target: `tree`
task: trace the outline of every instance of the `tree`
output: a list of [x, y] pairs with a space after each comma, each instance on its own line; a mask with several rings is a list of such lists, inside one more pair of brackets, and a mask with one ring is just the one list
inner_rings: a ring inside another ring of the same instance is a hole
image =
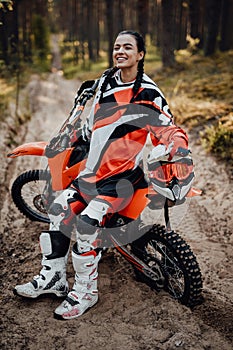
[[147, 0], [143, 0], [145, 1], [138, 0], [137, 3], [138, 22], [138, 29], [140, 33], [144, 38], [148, 32], [148, 24], [149, 6], [149, 1]]
[[[33, 44], [35, 41], [37, 48], [48, 47], [46, 42], [40, 43], [46, 26], [55, 32], [64, 34], [64, 41], [74, 64], [81, 60], [84, 64], [88, 55], [89, 61], [96, 61], [99, 56], [100, 49], [107, 51], [109, 67], [112, 65], [112, 48], [115, 37], [119, 31], [126, 29], [133, 29], [139, 31], [145, 38], [146, 34], [155, 45], [161, 49], [162, 61], [164, 66], [173, 66], [175, 62], [174, 50], [186, 48], [187, 44], [186, 39], [188, 33], [192, 38], [200, 40], [197, 48], [203, 48], [206, 56], [211, 55], [218, 48], [223, 51], [233, 49], [233, 22], [230, 17], [233, 10], [233, 0], [135, 0], [89, 0], [0, 0], [0, 58], [10, 67], [15, 66], [16, 57], [20, 52], [20, 58], [25, 61], [31, 62], [35, 48]], [[42, 34], [37, 33], [40, 25]], [[39, 17], [35, 21], [35, 15]], [[34, 25], [37, 21], [37, 29]]]
[[202, 48], [204, 39], [203, 37], [204, 33], [204, 2], [200, 0], [189, 0], [189, 33], [191, 37], [195, 39], [199, 39], [199, 41], [197, 45], [198, 48]]
[[220, 37], [221, 37], [219, 46], [221, 51], [225, 51], [229, 50], [233, 48], [233, 23], [232, 19], [233, 7], [233, 0], [222, 0], [222, 12], [221, 10], [222, 16], [221, 20], [220, 33]]
[[187, 39], [186, 41], [187, 33], [187, 22], [188, 18], [187, 11], [188, 13], [187, 3], [182, 0], [178, 0], [174, 5], [174, 21], [173, 25], [174, 31], [173, 30], [174, 40], [174, 48], [177, 50], [183, 49], [187, 47]]
[[162, 47], [161, 45], [162, 53], [162, 62], [164, 67], [171, 66], [173, 66], [175, 63], [174, 49], [173, 42], [173, 27], [172, 25], [173, 21], [174, 5], [174, 1], [172, 0], [162, 0], [162, 42], [161, 40]]
[[112, 51], [114, 36], [114, 31], [113, 22], [114, 24], [113, 15], [113, 5], [114, 3], [112, 1], [106, 0], [106, 11], [107, 25], [108, 43], [108, 64], [110, 68], [112, 65]]
[[205, 13], [205, 28], [204, 49], [204, 55], [207, 56], [212, 55], [215, 51], [216, 47], [217, 37], [219, 29], [220, 18], [221, 8], [221, 1], [217, 0], [206, 0]]

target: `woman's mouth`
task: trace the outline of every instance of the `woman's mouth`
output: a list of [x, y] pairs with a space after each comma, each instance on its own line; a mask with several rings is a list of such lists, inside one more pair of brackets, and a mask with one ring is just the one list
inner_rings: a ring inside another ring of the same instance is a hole
[[127, 60], [127, 58], [123, 57], [117, 57], [116, 59], [118, 63], [119, 63], [123, 62]]

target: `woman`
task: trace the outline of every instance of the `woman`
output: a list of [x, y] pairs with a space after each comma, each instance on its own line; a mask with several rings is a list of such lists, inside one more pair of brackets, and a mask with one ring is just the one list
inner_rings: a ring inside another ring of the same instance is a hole
[[105, 72], [101, 78], [90, 115], [88, 120], [82, 129], [82, 134], [78, 138], [78, 143], [90, 142], [90, 148], [85, 169], [79, 175], [70, 188], [64, 191], [54, 202], [50, 209], [49, 215], [51, 223], [50, 230], [41, 233], [40, 242], [42, 253], [42, 269], [39, 276], [35, 276], [31, 282], [15, 287], [15, 294], [31, 298], [35, 298], [44, 293], [53, 293], [59, 296], [65, 296], [68, 291], [68, 284], [66, 278], [66, 265], [70, 242], [69, 235], [69, 226], [77, 217], [77, 241], [72, 250], [72, 256], [75, 273], [75, 281], [74, 286], [60, 306], [56, 308], [54, 316], [59, 319], [70, 319], [78, 317], [98, 301], [97, 276], [98, 263], [101, 257], [101, 250], [96, 247], [96, 240], [98, 233], [98, 228], [102, 225], [107, 214], [117, 211], [121, 207], [128, 204], [135, 190], [147, 186], [140, 164], [142, 157], [142, 151], [149, 133], [154, 147], [149, 158], [153, 159], [159, 149], [160, 155], [166, 155], [171, 159], [176, 154], [178, 149], [187, 150], [188, 144], [187, 136], [183, 130], [173, 124], [172, 117], [165, 99], [158, 87], [144, 72], [144, 59], [146, 51], [143, 38], [136, 32], [130, 31], [124, 31], [119, 33], [116, 39], [113, 50], [114, 67]]

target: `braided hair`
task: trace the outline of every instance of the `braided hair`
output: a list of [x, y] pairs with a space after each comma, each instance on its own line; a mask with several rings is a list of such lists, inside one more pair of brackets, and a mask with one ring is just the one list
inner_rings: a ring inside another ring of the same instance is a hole
[[105, 79], [102, 84], [100, 88], [101, 94], [103, 94], [103, 93], [106, 89], [109, 82], [111, 78], [119, 68], [117, 67], [113, 67], [109, 69], [104, 72], [105, 78]]
[[[145, 43], [143, 38], [138, 32], [130, 30], [124, 30], [126, 31], [122, 31], [117, 35], [123, 35], [127, 34], [132, 35], [135, 39], [137, 44], [138, 52], [144, 51], [143, 52], [145, 57], [146, 52]], [[144, 71], [144, 57], [138, 62], [137, 73], [137, 75], [134, 83], [133, 90], [134, 96], [136, 95], [141, 85], [143, 75]], [[114, 67], [109, 69], [103, 74], [106, 75], [105, 79], [102, 84], [101, 88], [100, 89], [102, 95], [105, 90], [111, 78], [119, 68], [118, 67]]]
[[121, 32], [117, 35], [121, 35], [128, 34], [134, 37], [136, 41], [138, 50], [138, 52], [144, 51], [144, 57], [139, 61], [138, 65], [138, 69], [136, 79], [133, 88], [134, 96], [136, 95], [141, 85], [143, 75], [144, 71], [144, 59], [146, 52], [145, 43], [143, 38], [138, 32], [130, 30], [126, 30]]

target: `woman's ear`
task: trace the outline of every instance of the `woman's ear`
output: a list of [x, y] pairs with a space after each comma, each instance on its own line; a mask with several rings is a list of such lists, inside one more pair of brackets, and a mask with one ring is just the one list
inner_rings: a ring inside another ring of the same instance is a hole
[[143, 59], [144, 57], [144, 52], [142, 51], [140, 52], [139, 53], [139, 60]]

